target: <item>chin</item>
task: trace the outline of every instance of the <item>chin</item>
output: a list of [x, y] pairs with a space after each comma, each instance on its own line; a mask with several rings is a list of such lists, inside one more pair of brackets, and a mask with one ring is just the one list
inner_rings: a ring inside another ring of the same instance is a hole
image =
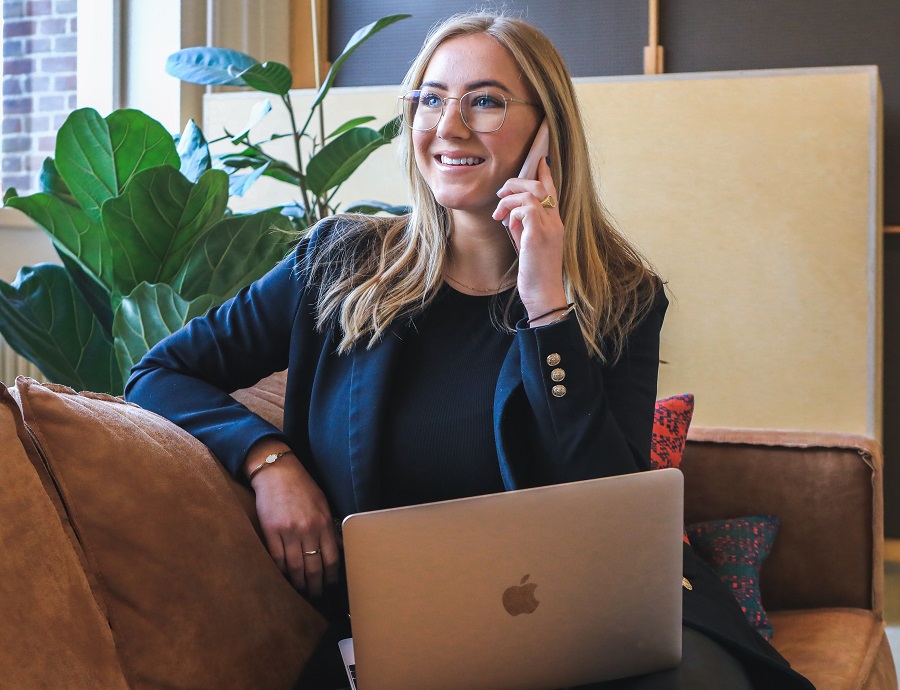
[[437, 203], [448, 210], [475, 213], [479, 212], [487, 215], [491, 215], [500, 199], [495, 202], [481, 198], [474, 198], [473, 194], [458, 193], [447, 191], [433, 191], [434, 197]]

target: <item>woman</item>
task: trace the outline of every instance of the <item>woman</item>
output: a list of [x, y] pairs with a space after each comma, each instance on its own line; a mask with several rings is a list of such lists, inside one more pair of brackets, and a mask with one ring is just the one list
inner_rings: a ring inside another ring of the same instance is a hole
[[[282, 264], [232, 300], [156, 346], [132, 372], [127, 397], [174, 420], [206, 443], [235, 475], [251, 483], [269, 551], [281, 570], [339, 623], [344, 619], [337, 521], [349, 513], [648, 469], [661, 327], [667, 303], [657, 276], [606, 220], [593, 185], [585, 137], [570, 77], [559, 54], [540, 32], [518, 19], [482, 13], [454, 16], [433, 31], [405, 79], [401, 149], [412, 201], [412, 214], [399, 219], [348, 217], [324, 220]], [[809, 687], [748, 625], [728, 592], [686, 552], [686, 574], [696, 585], [685, 597], [685, 660], [677, 670], [604, 685], [618, 688]], [[233, 401], [227, 394], [284, 367], [289, 369], [283, 434]], [[539, 162], [536, 180], [516, 177], [543, 120], [550, 130], [549, 156]], [[336, 646], [330, 639], [309, 674], [310, 684], [342, 681]]]

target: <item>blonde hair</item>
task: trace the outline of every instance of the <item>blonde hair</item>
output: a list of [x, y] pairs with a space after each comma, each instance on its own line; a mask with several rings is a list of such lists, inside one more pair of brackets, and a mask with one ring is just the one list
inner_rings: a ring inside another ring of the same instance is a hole
[[[621, 355], [628, 334], [651, 308], [660, 282], [642, 255], [621, 236], [607, 217], [595, 188], [586, 138], [571, 78], [560, 54], [545, 35], [525, 21], [502, 14], [477, 12], [454, 15], [433, 28], [403, 81], [403, 92], [417, 88], [436, 49], [445, 41], [458, 36], [484, 33], [496, 39], [514, 58], [544, 113], [549, 127], [551, 172], [560, 197], [558, 207], [565, 228], [563, 270], [568, 301], [574, 302], [584, 341], [591, 352], [602, 359], [615, 361]], [[312, 262], [311, 277], [319, 287], [317, 324], [321, 330], [333, 319], [341, 329], [338, 352], [348, 352], [366, 335], [371, 348], [394, 320], [414, 314], [428, 305], [441, 285], [451, 225], [449, 212], [438, 204], [416, 165], [410, 128], [404, 127], [399, 139], [400, 157], [406, 173], [412, 212], [402, 218], [377, 218], [356, 215], [339, 217]], [[509, 310], [517, 296], [512, 293], [503, 325], [510, 329]]]

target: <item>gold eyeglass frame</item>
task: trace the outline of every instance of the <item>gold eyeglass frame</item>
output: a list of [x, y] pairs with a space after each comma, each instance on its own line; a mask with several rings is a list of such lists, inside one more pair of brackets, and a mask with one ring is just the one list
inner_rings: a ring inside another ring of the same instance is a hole
[[[401, 117], [404, 124], [414, 131], [429, 131], [435, 129], [439, 124], [445, 113], [445, 108], [447, 100], [458, 100], [460, 109], [460, 117], [465, 126], [471, 131], [478, 133], [489, 133], [497, 131], [501, 128], [505, 122], [508, 111], [508, 103], [513, 102], [528, 105], [539, 108], [538, 104], [519, 99], [506, 97], [502, 95], [482, 89], [467, 92], [459, 97], [455, 97], [447, 96], [441, 97], [437, 94], [432, 94], [441, 98], [441, 110], [437, 120], [434, 125], [428, 128], [415, 128], [412, 124], [407, 121], [405, 103], [410, 95], [416, 93], [421, 94], [422, 89], [414, 89], [397, 98], [401, 101]], [[476, 130], [469, 125], [462, 110], [461, 104], [463, 99], [473, 94], [488, 94], [501, 98], [504, 102], [504, 111], [502, 119], [499, 125], [495, 129], [489, 130]]]

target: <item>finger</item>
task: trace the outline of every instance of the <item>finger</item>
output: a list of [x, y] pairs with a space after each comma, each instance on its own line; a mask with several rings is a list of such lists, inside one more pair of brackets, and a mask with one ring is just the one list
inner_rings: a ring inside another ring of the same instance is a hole
[[340, 553], [337, 537], [335, 530], [331, 530], [323, 536], [321, 547], [321, 555], [324, 571], [324, 581], [326, 585], [330, 585], [334, 584], [338, 581]]
[[288, 574], [290, 580], [296, 589], [303, 591], [308, 589], [308, 585], [306, 577], [306, 567], [302, 550], [301, 542], [297, 539], [293, 539], [285, 544], [285, 557]]
[[320, 546], [316, 548], [304, 548], [303, 554], [304, 572], [307, 588], [310, 595], [314, 597], [321, 596], [323, 589], [323, 557]]
[[527, 206], [518, 206], [509, 213], [509, 225], [508, 229], [516, 239], [517, 245], [521, 246], [521, 236], [524, 231], [526, 223], [530, 214], [534, 210]]
[[497, 197], [504, 198], [512, 194], [527, 193], [531, 193], [542, 198], [547, 195], [544, 188], [539, 175], [538, 180], [521, 178], [510, 178], [497, 192]]
[[538, 198], [533, 194], [529, 192], [524, 192], [508, 196], [502, 199], [499, 203], [492, 216], [496, 220], [501, 220], [510, 214], [511, 211], [516, 208], [529, 205], [537, 205], [543, 197]]

